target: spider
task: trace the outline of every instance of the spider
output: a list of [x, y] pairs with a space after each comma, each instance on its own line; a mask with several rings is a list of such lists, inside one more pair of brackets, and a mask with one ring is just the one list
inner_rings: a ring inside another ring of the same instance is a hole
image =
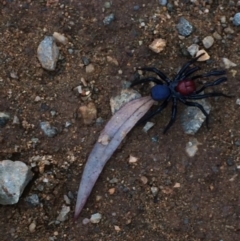
[[[197, 75], [189, 78], [189, 76], [200, 69], [200, 67], [190, 67], [196, 60], [205, 54], [203, 53], [185, 64], [176, 75], [172, 81], [163, 73], [155, 67], [148, 67], [138, 68], [138, 70], [148, 71], [153, 72], [158, 75], [160, 79], [153, 77], [149, 77], [136, 80], [131, 84], [131, 87], [142, 83], [153, 82], [157, 85], [151, 88], [151, 96], [153, 100], [158, 101], [163, 101], [161, 105], [153, 112], [147, 113], [140, 121], [141, 123], [146, 121], [158, 114], [166, 107], [171, 99], [173, 101], [171, 118], [164, 130], [163, 133], [166, 133], [168, 129], [172, 126], [176, 119], [177, 111], [177, 102], [179, 101], [188, 106], [193, 106], [199, 108], [206, 117], [206, 125], [208, 129], [209, 116], [208, 114], [202, 105], [196, 102], [192, 102], [188, 100], [196, 100], [211, 97], [221, 96], [228, 97], [232, 97], [227, 95], [220, 92], [214, 92], [205, 94], [201, 94], [202, 91], [209, 87], [218, 85], [228, 80], [226, 77], [222, 77], [212, 82], [204, 84], [198, 89], [196, 88], [195, 79], [202, 78], [212, 76], [219, 76], [227, 74], [225, 70], [214, 70], [202, 75]], [[163, 80], [165, 83], [164, 85]]]

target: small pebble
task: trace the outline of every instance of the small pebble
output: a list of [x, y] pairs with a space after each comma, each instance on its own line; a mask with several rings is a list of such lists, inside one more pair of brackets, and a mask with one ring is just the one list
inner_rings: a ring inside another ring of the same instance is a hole
[[94, 67], [93, 64], [90, 64], [86, 66], [86, 73], [92, 73], [94, 71]]
[[10, 115], [6, 113], [2, 112], [0, 112], [0, 127], [4, 127], [7, 123], [10, 118]]
[[226, 160], [227, 165], [229, 166], [233, 166], [234, 164], [234, 160], [231, 158], [230, 158]]
[[85, 217], [82, 221], [83, 225], [87, 225], [90, 221], [90, 219], [86, 218]]
[[233, 18], [233, 24], [236, 26], [240, 26], [240, 12], [239, 12], [235, 14]]
[[109, 15], [104, 18], [103, 23], [104, 25], [108, 25], [115, 19], [115, 15], [113, 13]]
[[188, 51], [191, 56], [194, 57], [199, 50], [199, 45], [197, 44], [193, 44], [187, 48]]
[[82, 106], [79, 108], [79, 112], [83, 120], [84, 124], [88, 125], [93, 123], [94, 121], [97, 117], [97, 110], [95, 104], [92, 102], [90, 102], [86, 105]]
[[62, 44], [65, 45], [68, 43], [68, 39], [63, 35], [57, 32], [54, 32], [53, 35], [53, 37], [57, 42]]
[[221, 23], [225, 24], [226, 22], [226, 16], [222, 16], [220, 20], [221, 22]]
[[113, 64], [117, 66], [119, 65], [119, 64], [116, 58], [110, 57], [112, 56], [107, 56], [107, 60], [108, 62]]
[[134, 11], [138, 11], [140, 8], [140, 6], [139, 5], [135, 5], [133, 8]]
[[115, 193], [115, 188], [110, 188], [108, 191], [109, 194], [112, 195]]
[[184, 17], [180, 17], [178, 24], [177, 23], [176, 28], [179, 34], [186, 37], [190, 35], [191, 34], [193, 30], [193, 26], [188, 22], [190, 21], [187, 21]]
[[153, 52], [158, 53], [159, 53], [164, 50], [164, 49], [166, 45], [166, 40], [165, 40], [161, 38], [157, 39], [155, 39], [149, 46], [149, 47]]
[[214, 38], [212, 36], [208, 36], [206, 37], [202, 40], [202, 41], [205, 48], [208, 49], [212, 46], [214, 42]]
[[118, 179], [117, 178], [113, 178], [108, 182], [112, 184], [118, 183]]
[[199, 143], [196, 138], [192, 138], [186, 145], [186, 151], [189, 156], [190, 157], [196, 156], [195, 155], [198, 150], [198, 147]]
[[155, 136], [151, 137], [152, 142], [157, 143], [159, 140], [158, 136]]
[[222, 58], [222, 60], [226, 69], [228, 69], [232, 67], [234, 67], [238, 66], [227, 58]]
[[213, 37], [217, 40], [221, 40], [222, 38], [222, 37], [219, 33], [215, 31], [213, 34]]
[[175, 188], [180, 188], [181, 186], [181, 184], [179, 183], [174, 183], [176, 184], [172, 187]]
[[234, 32], [234, 30], [232, 28], [228, 27], [224, 29], [224, 32], [228, 34], [233, 34]]
[[130, 155], [129, 159], [129, 163], [136, 163], [138, 160], [138, 158], [131, 155]]
[[38, 102], [42, 99], [40, 98], [42, 97], [36, 96], [34, 101], [37, 102]]
[[65, 126], [65, 128], [67, 128], [71, 126], [73, 124], [69, 121], [66, 121]]
[[147, 122], [143, 128], [143, 131], [147, 133], [149, 129], [151, 129], [155, 124], [152, 122]]
[[171, 12], [174, 10], [174, 6], [170, 3], [167, 3], [167, 9], [170, 13]]
[[61, 210], [57, 218], [58, 221], [63, 222], [66, 220], [67, 220], [67, 215], [70, 211], [70, 207], [68, 206], [63, 205]]
[[141, 180], [143, 184], [147, 184], [148, 182], [148, 178], [145, 176], [141, 176]]
[[39, 205], [40, 203], [39, 198], [37, 194], [33, 194], [25, 198], [25, 200], [30, 206], [35, 207]]
[[236, 101], [236, 104], [239, 105], [240, 105], [240, 101], [239, 97]]
[[99, 223], [102, 217], [103, 216], [99, 213], [94, 213], [96, 214], [92, 214], [90, 220], [90, 222], [96, 224], [94, 223]]
[[115, 231], [120, 232], [121, 230], [119, 226], [114, 225], [114, 227]]
[[45, 135], [49, 137], [53, 137], [57, 135], [58, 132], [56, 127], [52, 127], [49, 122], [42, 122], [41, 121], [40, 126]]
[[74, 52], [74, 50], [70, 48], [69, 50], [68, 48], [68, 52], [71, 56]]
[[32, 234], [35, 230], [36, 228], [36, 223], [34, 222], [32, 222], [29, 226], [29, 230]]
[[10, 77], [13, 79], [18, 79], [19, 78], [16, 73], [12, 71], [10, 74]]
[[64, 200], [67, 205], [70, 205], [71, 203], [71, 202], [70, 198], [66, 195], [64, 195]]
[[90, 60], [85, 56], [82, 56], [82, 61], [85, 66], [89, 65], [90, 64]]
[[203, 53], [206, 53], [204, 55], [199, 58], [197, 59], [199, 60], [196, 60], [200, 62], [209, 60], [210, 58], [209, 54], [204, 50], [199, 50], [196, 55], [196, 57], [197, 57]]
[[108, 8], [107, 9], [111, 7], [111, 2], [105, 2], [104, 4], [104, 8]]
[[15, 125], [19, 125], [20, 123], [19, 118], [15, 115], [14, 114], [13, 121], [14, 126]]
[[154, 197], [155, 196], [157, 195], [159, 190], [158, 189], [157, 187], [151, 187], [151, 191]]
[[38, 47], [37, 52], [38, 58], [41, 64], [44, 69], [52, 71], [55, 70], [59, 55], [59, 50], [57, 46], [53, 37], [51, 36], [46, 36], [41, 42]]
[[166, 0], [160, 0], [158, 1], [161, 6], [163, 6], [167, 5], [168, 1]]

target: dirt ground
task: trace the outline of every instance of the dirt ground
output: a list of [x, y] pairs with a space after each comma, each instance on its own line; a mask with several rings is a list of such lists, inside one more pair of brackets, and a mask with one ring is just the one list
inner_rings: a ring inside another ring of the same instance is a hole
[[[134, 67], [145, 66], [155, 66], [171, 77], [190, 57], [186, 55], [186, 48], [199, 39], [199, 45], [203, 46], [201, 40], [216, 31], [222, 36], [222, 40], [215, 40], [214, 45], [207, 51], [211, 57], [211, 61], [199, 63], [203, 72], [222, 67], [222, 57], [227, 57], [239, 66], [240, 62], [240, 27], [235, 27], [230, 20], [239, 9], [237, 1], [211, 0], [207, 1], [199, 0], [194, 3], [188, 0], [170, 1], [174, 9], [160, 6], [157, 0], [114, 0], [108, 9], [104, 0], [84, 0], [34, 1], [2, 0], [0, 4], [0, 111], [10, 113], [11, 119], [5, 127], [0, 129], [0, 159], [20, 160], [31, 166], [32, 157], [39, 156], [49, 161], [49, 165], [32, 168], [35, 176], [24, 192], [18, 204], [10, 206], [0, 206], [0, 232], [1, 240], [29, 241], [34, 240], [81, 240], [85, 241], [128, 240], [143, 241], [147, 240], [182, 241], [204, 240], [209, 241], [240, 241], [240, 177], [239, 173], [240, 111], [236, 101], [239, 96], [240, 75], [237, 67], [229, 70], [227, 74], [228, 82], [213, 88], [236, 96], [230, 99], [220, 98], [211, 99], [210, 127], [209, 131], [204, 125], [194, 137], [201, 143], [195, 157], [189, 157], [184, 149], [192, 137], [184, 133], [179, 118], [167, 134], [163, 135], [162, 132], [171, 115], [170, 107], [152, 120], [156, 125], [146, 134], [142, 130], [142, 125], [133, 129], [106, 165], [76, 223], [72, 220], [78, 186], [86, 159], [105, 124], [112, 117], [109, 103], [110, 97], [118, 94], [124, 82], [134, 80]], [[56, 71], [50, 72], [43, 69], [37, 58], [37, 48], [44, 36], [52, 35], [55, 31], [65, 35], [70, 42], [66, 46], [58, 44], [62, 58], [58, 62]], [[81, 77], [94, 88], [91, 98], [97, 108], [97, 116], [103, 118], [103, 123], [96, 122], [91, 125], [84, 125], [82, 118], [77, 115], [78, 108], [91, 100], [78, 97], [72, 89], [81, 83]], [[194, 27], [194, 31], [188, 38], [180, 39], [175, 28], [180, 16], [184, 16]], [[40, 121], [48, 121], [59, 129], [60, 133], [52, 139], [48, 137], [40, 130]], [[163, 52], [156, 54], [147, 47], [154, 39], [160, 37], [167, 41], [167, 45]], [[63, 195], [68, 195], [71, 210], [66, 221], [60, 223], [55, 221], [63, 205], [67, 205]], [[83, 220], [95, 213], [100, 213], [103, 217], [98, 224], [83, 224]], [[82, 60], [83, 55], [87, 57], [96, 69], [91, 73], [86, 73]], [[33, 194], [37, 194], [41, 203], [33, 208], [24, 199]], [[226, 16], [226, 26], [233, 28], [233, 33], [226, 33], [220, 21], [222, 16]], [[115, 20], [108, 25], [103, 25], [103, 19], [111, 13], [115, 14]], [[21, 120], [19, 125], [11, 124], [14, 114]], [[136, 163], [129, 163], [129, 155], [139, 158]], [[36, 223], [35, 231], [30, 232], [29, 227], [32, 222]], [[107, 55], [118, 61], [118, 65], [108, 61]], [[154, 196], [150, 187], [158, 187], [158, 193]], [[144, 96], [148, 94], [147, 88], [139, 89]], [[33, 146], [32, 138], [38, 138], [40, 142]], [[186, 108], [179, 104], [178, 115]], [[63, 127], [67, 120], [73, 124], [67, 128]], [[115, 188], [114, 194], [109, 194], [110, 188]], [[52, 116], [50, 111], [56, 111], [56, 116]], [[44, 183], [44, 178], [49, 179], [48, 183]], [[208, 14], [203, 12], [209, 8]]]

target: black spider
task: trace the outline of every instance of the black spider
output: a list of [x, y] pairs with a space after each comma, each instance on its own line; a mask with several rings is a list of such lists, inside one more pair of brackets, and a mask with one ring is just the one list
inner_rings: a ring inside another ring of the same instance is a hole
[[[232, 97], [225, 94], [219, 92], [215, 92], [204, 94], [199, 94], [208, 87], [218, 85], [228, 80], [226, 77], [222, 77], [212, 82], [204, 84], [202, 87], [197, 90], [194, 80], [198, 78], [202, 78], [212, 76], [218, 76], [226, 74], [226, 70], [214, 70], [202, 75], [197, 75], [189, 78], [189, 76], [200, 69], [200, 67], [191, 67], [189, 66], [198, 60], [204, 53], [183, 65], [183, 66], [177, 74], [173, 80], [168, 79], [165, 74], [156, 68], [150, 67], [139, 68], [139, 70], [154, 72], [156, 74], [161, 78], [149, 77], [134, 81], [131, 85], [131, 87], [142, 83], [153, 82], [157, 84], [151, 88], [151, 95], [154, 100], [163, 102], [155, 111], [147, 114], [140, 120], [141, 123], [146, 121], [162, 111], [163, 109], [167, 107], [169, 101], [172, 100], [173, 104], [172, 109], [172, 113], [170, 121], [165, 128], [163, 133], [165, 133], [172, 125], [176, 119], [177, 107], [177, 100], [188, 106], [194, 106], [200, 109], [206, 118], [206, 124], [208, 128], [208, 123], [209, 115], [200, 103], [188, 101], [189, 100], [194, 100], [217, 96]], [[165, 84], [161, 81], [164, 80]]]

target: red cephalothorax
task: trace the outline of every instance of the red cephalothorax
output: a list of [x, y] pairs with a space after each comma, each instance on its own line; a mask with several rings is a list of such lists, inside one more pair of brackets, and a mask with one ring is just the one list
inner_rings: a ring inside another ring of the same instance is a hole
[[193, 80], [185, 79], [187, 80], [184, 80], [180, 81], [176, 87], [176, 91], [185, 96], [189, 95], [196, 91], [196, 86]]

